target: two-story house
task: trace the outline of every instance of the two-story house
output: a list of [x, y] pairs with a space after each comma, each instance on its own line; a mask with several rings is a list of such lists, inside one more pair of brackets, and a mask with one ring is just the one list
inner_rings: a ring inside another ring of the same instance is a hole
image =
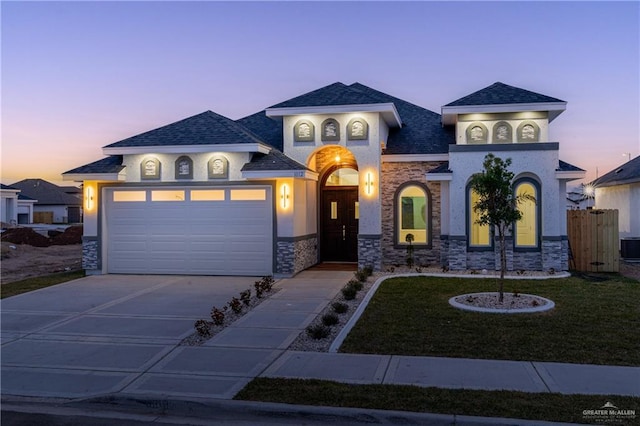
[[514, 191], [531, 193], [537, 201], [521, 206], [525, 217], [515, 225], [508, 252], [510, 269], [567, 270], [567, 248], [565, 206], [566, 181], [583, 177], [585, 171], [558, 160], [559, 143], [550, 141], [549, 124], [567, 107], [565, 101], [498, 83], [442, 107], [442, 115], [362, 85], [334, 83], [235, 121], [209, 111], [103, 147], [105, 158], [62, 174], [65, 180], [84, 181], [84, 239], [83, 264], [88, 273], [206, 274], [219, 275], [292, 275], [320, 262], [356, 262], [361, 267], [369, 265], [378, 270], [388, 265], [405, 263], [409, 233], [417, 265], [444, 265], [453, 270], [497, 268], [499, 253], [490, 229], [475, 224], [474, 195], [467, 184], [472, 175], [481, 171], [486, 153], [513, 159]]

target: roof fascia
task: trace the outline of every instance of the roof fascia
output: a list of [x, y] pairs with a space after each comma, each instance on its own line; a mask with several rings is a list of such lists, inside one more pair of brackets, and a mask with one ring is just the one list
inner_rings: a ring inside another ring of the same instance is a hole
[[117, 182], [121, 182], [126, 180], [126, 174], [124, 170], [119, 173], [84, 173], [62, 174], [63, 181], [73, 181], [80, 182], [89, 180], [92, 181], [102, 181]]
[[426, 173], [425, 176], [426, 181], [451, 181], [452, 179], [453, 173]]
[[219, 152], [249, 152], [267, 154], [271, 151], [271, 147], [262, 143], [248, 143], [244, 144], [214, 144], [192, 145], [151, 146], [110, 147], [102, 147], [104, 155], [150, 154], [153, 153], [173, 153], [177, 154], [194, 153]]
[[317, 181], [319, 174], [315, 172], [308, 170], [270, 170], [266, 171], [242, 171], [242, 177], [246, 179], [262, 179], [285, 178], [300, 178], [308, 180]]
[[571, 180], [582, 179], [586, 176], [586, 171], [556, 171], [555, 174], [555, 178], [559, 180]]
[[545, 111], [549, 112], [549, 122], [553, 121], [559, 115], [566, 110], [567, 102], [548, 102], [544, 103], [529, 103], [507, 104], [483, 105], [457, 106], [444, 106], [441, 108], [443, 124], [447, 125], [456, 124], [458, 114], [483, 113], [500, 113], [513, 112], [536, 111]]
[[268, 108], [265, 110], [267, 117], [278, 117], [295, 115], [330, 114], [360, 112], [376, 112], [381, 113], [387, 124], [391, 127], [401, 127], [402, 121], [396, 108], [394, 103], [380, 103], [378, 104], [363, 104], [347, 105], [325, 106], [294, 107], [276, 108]]
[[444, 154], [384, 154], [380, 157], [382, 162], [408, 162], [445, 161], [449, 161], [449, 154], [448, 153]]
[[631, 178], [623, 180], [614, 180], [603, 183], [600, 183], [596, 184], [596, 189], [601, 188], [613, 186], [630, 185], [636, 183], [640, 183], [640, 177], [636, 177], [638, 178]]

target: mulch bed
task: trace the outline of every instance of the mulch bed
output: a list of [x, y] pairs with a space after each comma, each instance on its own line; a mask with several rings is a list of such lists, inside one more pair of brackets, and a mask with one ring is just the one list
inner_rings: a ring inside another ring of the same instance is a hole
[[73, 226], [68, 228], [63, 232], [52, 238], [46, 237], [30, 228], [26, 227], [10, 228], [1, 234], [1, 240], [4, 241], [16, 244], [25, 244], [37, 247], [48, 247], [52, 245], [60, 245], [81, 244], [82, 242], [83, 226]]

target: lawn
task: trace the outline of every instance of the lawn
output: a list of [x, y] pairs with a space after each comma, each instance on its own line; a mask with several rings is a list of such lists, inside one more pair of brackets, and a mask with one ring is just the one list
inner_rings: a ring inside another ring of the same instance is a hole
[[633, 397], [586, 395], [566, 395], [546, 393], [528, 393], [508, 391], [485, 391], [454, 389], [422, 388], [411, 386], [389, 385], [356, 385], [316, 380], [256, 378], [243, 389], [234, 399], [251, 400], [294, 404], [393, 410], [492, 417], [500, 417], [561, 422], [586, 422], [583, 416], [583, 410], [598, 409], [607, 401], [611, 402], [621, 409], [640, 411], [640, 401]]
[[47, 287], [80, 278], [85, 276], [84, 270], [76, 271], [66, 272], [30, 278], [5, 284], [0, 287], [0, 298], [4, 299], [5, 298], [28, 292]]
[[472, 279], [425, 277], [391, 278], [382, 284], [340, 349], [341, 352], [518, 360], [640, 366], [640, 296], [640, 282], [611, 274], [606, 281], [594, 282], [576, 277], [548, 280], [507, 280], [504, 290], [535, 294], [552, 299], [556, 305], [555, 309], [544, 313], [530, 314], [486, 314], [457, 310], [448, 304], [449, 297], [470, 292], [495, 291], [498, 287], [495, 279]]

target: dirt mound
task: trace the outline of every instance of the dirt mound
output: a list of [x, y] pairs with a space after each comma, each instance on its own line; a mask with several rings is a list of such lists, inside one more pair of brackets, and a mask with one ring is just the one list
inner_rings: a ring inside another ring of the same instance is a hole
[[62, 233], [53, 237], [51, 240], [51, 245], [63, 245], [80, 244], [82, 243], [83, 227], [81, 226], [71, 226]]
[[1, 234], [1, 240], [17, 244], [27, 244], [36, 247], [47, 247], [51, 245], [50, 239], [36, 232], [30, 228], [11, 228]]

